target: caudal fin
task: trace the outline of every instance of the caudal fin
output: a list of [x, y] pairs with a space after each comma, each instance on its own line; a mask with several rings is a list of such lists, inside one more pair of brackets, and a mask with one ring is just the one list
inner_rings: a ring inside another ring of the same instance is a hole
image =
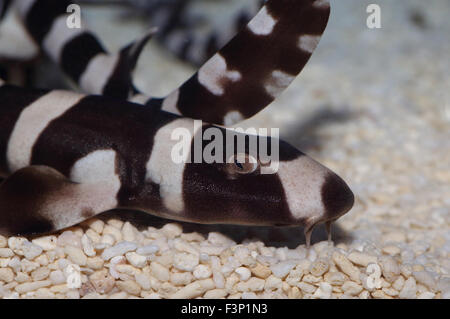
[[328, 0], [268, 0], [256, 16], [250, 21], [245, 29], [240, 32], [224, 47], [214, 55], [186, 82], [178, 89], [171, 93], [162, 103], [162, 109], [171, 112], [217, 124], [231, 125], [255, 115], [269, 104], [284, 91], [301, 71], [309, 59], [326, 27], [330, 12]]

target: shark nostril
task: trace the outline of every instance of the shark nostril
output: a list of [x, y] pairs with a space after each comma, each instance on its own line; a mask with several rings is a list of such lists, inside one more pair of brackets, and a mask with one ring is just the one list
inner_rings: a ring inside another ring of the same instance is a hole
[[334, 219], [344, 214], [349, 211], [352, 207], [354, 203], [354, 196], [352, 192], [346, 183], [337, 175], [331, 172], [326, 178], [321, 190], [322, 200], [324, 206], [325, 212], [325, 216], [327, 220]]

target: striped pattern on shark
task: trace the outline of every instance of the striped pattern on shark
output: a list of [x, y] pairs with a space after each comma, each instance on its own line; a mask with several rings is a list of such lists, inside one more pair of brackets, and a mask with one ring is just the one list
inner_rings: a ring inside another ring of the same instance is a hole
[[[213, 124], [229, 124], [250, 116], [269, 103], [285, 88], [306, 63], [326, 25], [329, 13], [328, 1], [323, 0], [268, 0], [259, 12], [239, 34], [202, 66], [195, 75], [166, 99], [151, 99], [147, 108], [120, 97], [107, 96], [103, 85], [102, 95], [88, 95], [66, 91], [26, 89], [7, 84], [0, 80], [0, 173], [5, 179], [0, 186], [0, 235], [24, 235], [51, 232], [71, 226], [102, 212], [116, 208], [135, 209], [171, 219], [201, 223], [225, 223], [251, 225], [304, 226], [308, 246], [313, 226], [323, 222], [329, 225], [352, 207], [354, 200], [352, 192], [340, 177], [287, 143], [270, 137], [258, 136], [258, 141], [279, 145], [278, 171], [263, 175], [264, 161], [257, 155], [253, 162], [241, 161], [255, 155], [247, 144], [244, 150], [237, 149], [233, 139], [223, 139], [223, 149], [232, 149], [231, 161], [224, 153], [220, 161], [195, 163], [188, 160], [195, 156], [195, 140], [203, 140], [201, 155], [211, 141], [202, 134], [212, 127], [226, 136], [227, 128]], [[54, 28], [62, 17], [54, 13], [44, 17], [43, 28], [33, 30], [34, 36], [42, 46], [61, 60], [61, 53], [79, 37], [87, 47], [86, 53], [97, 52], [93, 59], [84, 60], [85, 65], [92, 64], [96, 56], [111, 57], [107, 52], [91, 50], [83, 32], [68, 40]], [[191, 133], [190, 152], [181, 163], [172, 160], [172, 151], [178, 141], [171, 139], [174, 129], [183, 128]], [[36, 22], [37, 12], [46, 13], [38, 5], [48, 1], [19, 0], [19, 7], [28, 25]], [[73, 55], [75, 70], [82, 78], [87, 69], [80, 67], [80, 59]], [[212, 119], [200, 126], [196, 126], [195, 118]], [[98, 74], [113, 74], [119, 64]], [[96, 40], [93, 35], [87, 31], [87, 37]], [[60, 42], [47, 39], [66, 39]]]
[[136, 93], [132, 83], [132, 73], [137, 63], [138, 58], [142, 50], [155, 31], [151, 30], [141, 38], [127, 45], [114, 54], [108, 53], [101, 42], [95, 34], [84, 27], [84, 23], [81, 24], [81, 28], [68, 28], [67, 23], [68, 14], [67, 9], [72, 1], [60, 0], [14, 0], [15, 7], [27, 30], [33, 39], [52, 60], [59, 65], [66, 75], [84, 91], [93, 94], [100, 94], [122, 99], [128, 99]]
[[[24, 22], [36, 40], [87, 93], [108, 95], [115, 97], [136, 93], [130, 100], [176, 114], [221, 125], [232, 125], [253, 116], [268, 105], [285, 90], [301, 71], [309, 59], [327, 25], [330, 9], [328, 0], [268, 0], [252, 20], [233, 39], [214, 55], [189, 79], [165, 98], [152, 98], [133, 89], [130, 72], [133, 68], [122, 68], [116, 57], [108, 55], [90, 31], [68, 29], [65, 25], [65, 0], [17, 0]], [[134, 53], [131, 65], [135, 66], [136, 60], [148, 36], [135, 44], [140, 49], [124, 51]], [[38, 19], [45, 14], [44, 22]], [[80, 54], [81, 47], [84, 51]]]
[[[170, 219], [200, 223], [223, 223], [251, 225], [304, 225], [308, 244], [313, 226], [323, 222], [330, 223], [348, 211], [353, 204], [353, 194], [343, 180], [334, 173], [285, 142], [279, 141], [279, 170], [273, 174], [261, 174], [260, 157], [253, 165], [236, 159], [241, 155], [252, 156], [247, 146], [243, 155], [233, 146], [234, 161], [192, 163], [186, 160], [178, 164], [171, 160], [171, 151], [176, 142], [170, 138], [174, 128], [184, 128], [191, 133], [191, 158], [195, 138], [209, 128], [214, 127], [225, 135], [226, 128], [205, 123], [197, 128], [192, 119], [157, 110], [151, 113], [141, 105], [104, 96], [85, 95], [68, 91], [25, 89], [6, 84], [0, 80], [0, 173], [6, 178], [0, 186], [0, 235], [21, 235], [47, 233], [71, 226], [102, 212], [116, 208], [135, 209]], [[273, 137], [257, 137], [273, 144]], [[224, 146], [231, 142], [226, 139]]]

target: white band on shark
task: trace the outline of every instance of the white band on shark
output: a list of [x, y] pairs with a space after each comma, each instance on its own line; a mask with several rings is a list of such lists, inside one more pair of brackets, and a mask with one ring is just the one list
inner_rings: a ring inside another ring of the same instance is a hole
[[321, 192], [328, 170], [320, 164], [306, 156], [302, 156], [292, 161], [279, 161], [278, 175], [282, 183], [285, 193], [288, 205], [292, 215], [296, 218], [310, 218], [321, 215], [325, 209], [322, 202]]
[[102, 94], [104, 87], [107, 83], [114, 70], [117, 63], [119, 59], [119, 54], [110, 55], [104, 54], [97, 54], [89, 63], [86, 69], [81, 76], [79, 82], [80, 86], [83, 90], [92, 94]]
[[146, 166], [147, 171], [146, 180], [150, 180], [160, 186], [160, 194], [166, 208], [175, 212], [180, 212], [184, 209], [183, 192], [183, 174], [187, 157], [181, 163], [177, 163], [171, 160], [172, 149], [179, 141], [171, 139], [172, 133], [175, 129], [184, 128], [188, 130], [193, 137], [196, 131], [202, 126], [195, 128], [193, 120], [187, 119], [179, 119], [168, 124], [159, 129], [154, 138], [154, 144], [150, 158]]
[[40, 135], [45, 129], [51, 121], [60, 116], [83, 98], [85, 95], [64, 91], [55, 90], [38, 99], [23, 110], [18, 119], [12, 132], [7, 149], [7, 159], [10, 170], [15, 171], [26, 166], [30, 165], [31, 156], [33, 147]]

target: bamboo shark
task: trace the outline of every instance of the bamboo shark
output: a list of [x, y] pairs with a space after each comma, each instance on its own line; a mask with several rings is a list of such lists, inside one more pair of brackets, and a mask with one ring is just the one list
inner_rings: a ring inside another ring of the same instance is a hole
[[[128, 100], [134, 96], [109, 94], [113, 81], [122, 92], [143, 95], [131, 89], [130, 73], [147, 36], [114, 56], [99, 48], [97, 39], [91, 32], [64, 30], [58, 10], [52, 12], [47, 4], [61, 1], [18, 1], [19, 9], [30, 32], [43, 49], [85, 90], [87, 94], [58, 90], [27, 89], [10, 85], [0, 80], [0, 172], [5, 179], [0, 186], [0, 234], [7, 235], [47, 233], [66, 228], [105, 211], [118, 208], [139, 210], [170, 219], [200, 223], [215, 223], [253, 225], [304, 226], [308, 245], [313, 227], [319, 223], [331, 223], [351, 209], [355, 198], [346, 183], [336, 174], [287, 143], [271, 137], [258, 136], [258, 140], [279, 144], [278, 170], [270, 174], [262, 174], [264, 162], [252, 153], [248, 145], [242, 150], [224, 140], [225, 147], [231, 147], [233, 156], [213, 163], [173, 162], [171, 155], [175, 142], [171, 136], [175, 129], [182, 128], [192, 133], [191, 148], [197, 136], [209, 143], [203, 134], [209, 127], [227, 133], [224, 125], [250, 117], [268, 104], [286, 88], [307, 62], [327, 24], [330, 8], [326, 0], [268, 0], [246, 27], [203, 65], [195, 75], [166, 98], [149, 98], [145, 106]], [[87, 55], [69, 55], [68, 47], [80, 53], [83, 47]], [[38, 15], [43, 17], [40, 27], [35, 23]], [[195, 118], [206, 122], [196, 128]]]

